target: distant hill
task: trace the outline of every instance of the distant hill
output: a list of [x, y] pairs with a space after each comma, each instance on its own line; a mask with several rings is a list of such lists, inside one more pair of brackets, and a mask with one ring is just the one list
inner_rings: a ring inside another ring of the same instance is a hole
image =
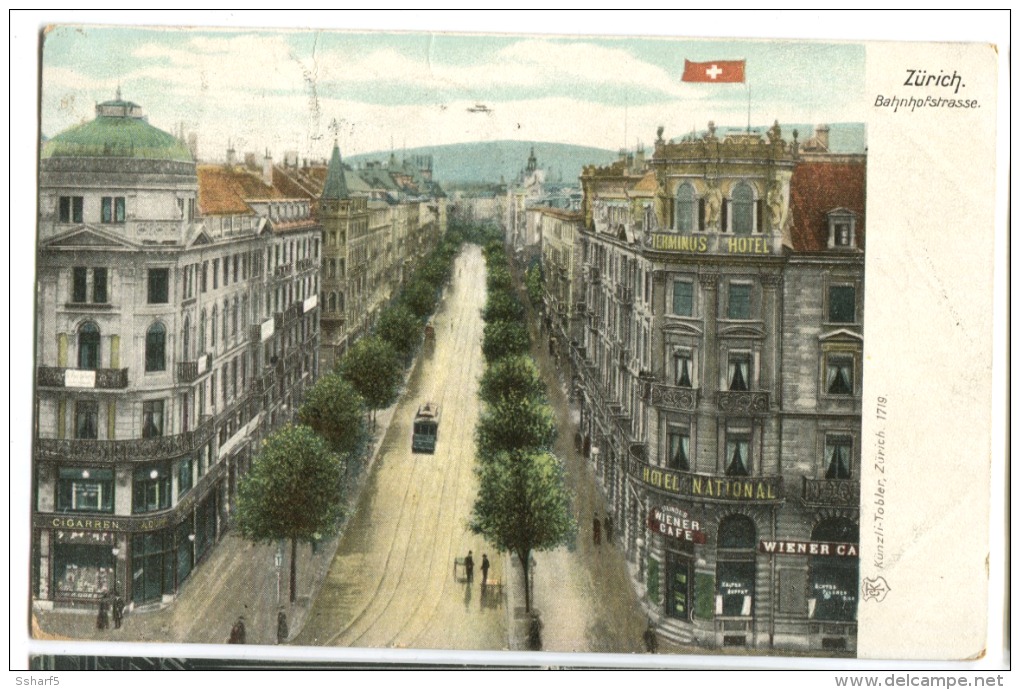
[[[617, 159], [619, 153], [597, 148], [545, 142], [498, 141], [455, 144], [402, 150], [396, 153], [398, 159], [430, 154], [433, 158], [433, 176], [441, 184], [511, 181], [525, 168], [533, 146], [539, 169], [545, 170], [547, 181], [577, 182], [583, 166], [594, 164], [603, 166]], [[387, 161], [391, 152], [376, 152], [343, 157], [346, 164], [356, 167], [370, 161]]]
[[[395, 152], [398, 159], [430, 154], [433, 158], [433, 176], [440, 184], [491, 183], [514, 180], [525, 167], [533, 146], [539, 168], [545, 171], [548, 182], [576, 182], [584, 166], [591, 165], [604, 166], [618, 159], [619, 152], [598, 148], [548, 142], [506, 141], [466, 143], [408, 149]], [[866, 129], [864, 123], [830, 123], [830, 150], [834, 153], [866, 153]], [[794, 130], [798, 130], [798, 140], [803, 143], [814, 134], [814, 124], [781, 124], [783, 138], [790, 141]], [[345, 163], [357, 167], [371, 161], [387, 161], [390, 156], [389, 150], [344, 157]], [[747, 131], [745, 126], [720, 126], [716, 133], [721, 136]], [[750, 127], [752, 131], [764, 135], [771, 125]], [[645, 152], [649, 157], [653, 152], [650, 146]], [[693, 133], [700, 138], [705, 131]]]

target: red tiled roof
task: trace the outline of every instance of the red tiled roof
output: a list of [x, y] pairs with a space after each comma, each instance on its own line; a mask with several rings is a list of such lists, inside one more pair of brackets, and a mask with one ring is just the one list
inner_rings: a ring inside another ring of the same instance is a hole
[[856, 214], [856, 240], [858, 248], [864, 248], [865, 229], [866, 166], [864, 160], [852, 162], [803, 161], [796, 164], [791, 181], [790, 204], [792, 219], [791, 239], [794, 252], [814, 252], [827, 250], [828, 242], [828, 226], [827, 213], [838, 208], [848, 209]]
[[265, 186], [260, 175], [239, 167], [227, 168], [221, 165], [199, 165], [197, 169], [199, 188], [199, 202], [200, 212], [204, 215], [241, 214], [252, 212], [244, 199], [258, 199], [281, 198], [282, 196], [274, 187]]

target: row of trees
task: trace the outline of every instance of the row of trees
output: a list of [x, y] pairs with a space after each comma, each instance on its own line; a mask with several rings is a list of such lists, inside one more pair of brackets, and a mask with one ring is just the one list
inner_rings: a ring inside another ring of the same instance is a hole
[[422, 342], [424, 326], [438, 304], [440, 294], [451, 273], [453, 260], [468, 234], [462, 231], [448, 231], [440, 244], [421, 261], [394, 301], [380, 312], [373, 332], [353, 345], [337, 365], [336, 370], [325, 374], [308, 389], [297, 414], [298, 424], [284, 426], [262, 441], [249, 472], [240, 483], [235, 521], [241, 536], [255, 543], [288, 539], [291, 545], [290, 572], [290, 602], [296, 601], [296, 545], [301, 541], [312, 543], [338, 531], [344, 518], [343, 504], [348, 480], [359, 472], [365, 456], [369, 438], [369, 418], [374, 429], [376, 413], [397, 400], [406, 370]]
[[483, 535], [499, 549], [515, 554], [522, 566], [525, 579], [525, 609], [531, 611], [531, 553], [536, 551], [553, 549], [567, 542], [576, 531], [561, 462], [551, 452], [556, 430], [554, 413], [547, 400], [545, 385], [530, 353], [530, 336], [526, 327], [525, 308], [516, 293], [506, 254], [501, 243], [492, 242], [485, 246], [488, 296], [483, 313], [485, 323], [482, 348], [488, 366], [480, 382], [479, 394], [484, 404], [476, 430], [478, 459], [479, 492], [473, 508], [470, 526], [475, 533]]

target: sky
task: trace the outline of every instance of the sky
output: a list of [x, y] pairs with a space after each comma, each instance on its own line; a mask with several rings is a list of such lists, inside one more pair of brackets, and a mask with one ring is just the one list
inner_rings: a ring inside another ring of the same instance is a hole
[[[222, 160], [230, 143], [240, 152], [270, 150], [276, 158], [293, 149], [301, 157], [326, 158], [335, 138], [345, 155], [473, 141], [523, 140], [560, 142], [615, 150], [653, 142], [660, 124], [667, 139], [705, 128], [709, 120], [727, 126], [752, 125], [862, 121], [865, 45], [853, 42], [683, 39], [672, 37], [516, 35], [481, 26], [473, 33], [284, 29], [261, 30], [232, 27], [196, 29], [58, 23], [45, 31], [42, 50], [41, 130], [46, 137], [93, 118], [95, 103], [114, 98], [119, 87], [123, 98], [143, 105], [151, 123], [167, 131], [196, 132], [201, 160]], [[746, 60], [746, 84], [693, 84], [680, 81], [685, 61]]]

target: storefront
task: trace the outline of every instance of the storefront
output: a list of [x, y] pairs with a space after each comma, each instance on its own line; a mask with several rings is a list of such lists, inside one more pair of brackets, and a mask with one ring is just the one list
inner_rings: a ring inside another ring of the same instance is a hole
[[53, 548], [51, 578], [51, 590], [53, 599], [68, 602], [95, 602], [114, 590], [116, 563], [114, 533], [104, 531], [84, 531], [54, 530], [52, 537]]

